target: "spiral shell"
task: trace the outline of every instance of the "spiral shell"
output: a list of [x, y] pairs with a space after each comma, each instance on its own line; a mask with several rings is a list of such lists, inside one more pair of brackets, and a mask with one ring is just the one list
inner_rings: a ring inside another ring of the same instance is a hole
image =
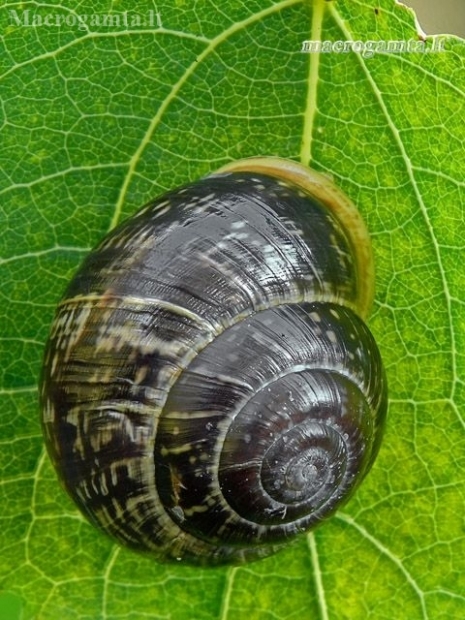
[[158, 198], [110, 233], [87, 258], [69, 286], [57, 310], [45, 354], [41, 392], [43, 428], [48, 451], [65, 488], [88, 519], [123, 544], [159, 558], [201, 564], [239, 563], [264, 557], [282, 548], [294, 535], [305, 532], [336, 511], [351, 496], [372, 465], [379, 448], [387, 407], [386, 381], [378, 349], [364, 321], [373, 297], [373, 268], [369, 237], [354, 205], [323, 176], [292, 162], [271, 157], [238, 161], [205, 178]]

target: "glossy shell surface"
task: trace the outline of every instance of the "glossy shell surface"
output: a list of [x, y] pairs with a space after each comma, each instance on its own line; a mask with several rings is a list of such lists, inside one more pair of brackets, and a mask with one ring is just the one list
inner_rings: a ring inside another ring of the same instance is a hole
[[[370, 468], [379, 448], [387, 406], [386, 382], [378, 349], [364, 321], [373, 292], [370, 244], [353, 206], [349, 218], [331, 206], [331, 199], [280, 170], [280, 160], [272, 159], [268, 170], [243, 162], [160, 197], [118, 227], [90, 254], [70, 284], [58, 308], [46, 350], [42, 382], [42, 422], [48, 450], [64, 486], [85, 515], [101, 529], [132, 549], [154, 553], [155, 558], [202, 564], [238, 563], [264, 557], [278, 550], [295, 535], [309, 530], [347, 501]], [[352, 232], [345, 227], [352, 217], [360, 228]]]

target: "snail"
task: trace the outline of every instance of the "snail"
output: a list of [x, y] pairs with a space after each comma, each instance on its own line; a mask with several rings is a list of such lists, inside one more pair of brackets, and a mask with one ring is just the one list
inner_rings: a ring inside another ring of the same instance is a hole
[[84, 261], [59, 304], [46, 348], [41, 381], [42, 426], [49, 455], [67, 492], [89, 520], [120, 543], [161, 560], [203, 565], [236, 564], [267, 557], [325, 520], [351, 497], [373, 464], [380, 446], [387, 411], [387, 386], [379, 350], [365, 322], [373, 300], [373, 263], [368, 232], [355, 206], [328, 178], [302, 165], [275, 157], [259, 157], [235, 161], [213, 174], [159, 197], [114, 229]]

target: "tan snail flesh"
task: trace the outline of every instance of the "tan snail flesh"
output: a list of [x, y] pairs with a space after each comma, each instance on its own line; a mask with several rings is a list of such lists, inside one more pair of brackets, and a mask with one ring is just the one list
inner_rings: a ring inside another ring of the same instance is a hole
[[379, 448], [387, 407], [386, 381], [378, 349], [364, 322], [372, 302], [374, 273], [369, 238], [359, 214], [347, 197], [323, 176], [293, 162], [274, 158], [254, 158], [238, 161], [205, 178], [159, 197], [109, 234], [89, 256], [76, 274], [58, 307], [45, 354], [41, 391], [43, 429], [48, 451], [66, 490], [89, 520], [126, 546], [153, 554], [158, 559], [208, 565], [239, 563], [268, 556], [336, 511], [351, 496], [372, 465]]

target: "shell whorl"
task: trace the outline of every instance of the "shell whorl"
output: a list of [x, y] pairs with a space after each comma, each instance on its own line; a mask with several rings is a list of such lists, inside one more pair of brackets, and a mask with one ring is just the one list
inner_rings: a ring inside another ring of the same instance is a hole
[[51, 457], [68, 492], [91, 521], [123, 543], [161, 558], [208, 564], [259, 559], [279, 549], [293, 535], [310, 529], [347, 500], [370, 468], [379, 448], [386, 408], [386, 384], [378, 349], [363, 319], [370, 302], [372, 283], [363, 284], [372, 264], [365, 265], [366, 245], [358, 256], [354, 234], [344, 230], [344, 219], [298, 180], [252, 166], [242, 171], [241, 164], [162, 196], [121, 225], [92, 252], [74, 278], [58, 308], [46, 352], [42, 382], [43, 428]]

